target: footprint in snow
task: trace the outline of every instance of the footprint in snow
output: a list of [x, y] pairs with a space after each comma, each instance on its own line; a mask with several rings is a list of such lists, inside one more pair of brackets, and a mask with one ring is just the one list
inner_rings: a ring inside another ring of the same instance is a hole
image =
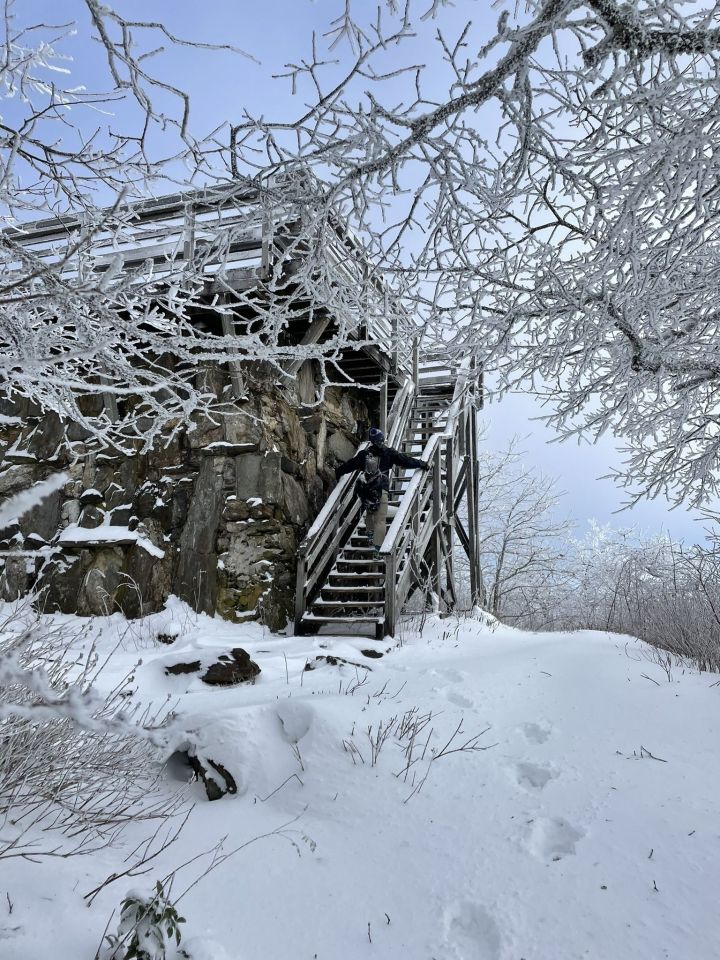
[[522, 731], [525, 737], [530, 743], [537, 744], [541, 744], [547, 741], [552, 732], [552, 728], [550, 724], [542, 722], [530, 722], [522, 724]]
[[467, 697], [455, 692], [451, 692], [446, 695], [449, 702], [459, 707], [468, 709], [474, 706], [474, 701]]
[[584, 832], [575, 827], [563, 818], [538, 818], [529, 825], [526, 841], [526, 845], [530, 853], [539, 858], [551, 862], [558, 861], [569, 855], [574, 855], [576, 845], [584, 836]]
[[442, 671], [442, 675], [449, 681], [455, 683], [460, 683], [464, 681], [467, 675], [459, 671], [452, 668], [447, 668]]
[[498, 924], [489, 912], [480, 904], [470, 901], [460, 901], [449, 906], [445, 912], [445, 942], [450, 952], [444, 955], [455, 960], [500, 960], [502, 953], [502, 936]]
[[513, 769], [515, 777], [517, 781], [521, 786], [539, 791], [543, 789], [551, 779], [558, 777], [559, 773], [556, 769], [549, 765], [536, 764], [531, 762], [518, 762]]

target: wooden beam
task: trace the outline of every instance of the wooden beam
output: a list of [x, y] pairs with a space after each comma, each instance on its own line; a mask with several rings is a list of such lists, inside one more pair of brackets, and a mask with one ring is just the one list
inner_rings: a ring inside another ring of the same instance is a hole
[[[317, 343], [330, 322], [330, 317], [326, 315], [318, 315], [313, 320], [300, 342], [297, 346], [302, 346], [311, 345]], [[285, 367], [286, 372], [291, 376], [295, 375], [307, 358], [303, 356], [299, 356]]]

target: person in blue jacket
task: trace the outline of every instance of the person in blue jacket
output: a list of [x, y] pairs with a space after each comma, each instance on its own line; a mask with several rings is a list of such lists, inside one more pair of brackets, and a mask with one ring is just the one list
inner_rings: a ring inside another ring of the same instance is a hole
[[388, 506], [388, 494], [390, 483], [390, 472], [393, 466], [429, 470], [429, 464], [386, 445], [384, 433], [379, 429], [374, 427], [369, 430], [370, 446], [336, 468], [336, 478], [358, 469], [362, 471], [357, 479], [355, 489], [365, 513], [365, 526], [369, 544], [374, 545], [376, 557], [385, 537]]

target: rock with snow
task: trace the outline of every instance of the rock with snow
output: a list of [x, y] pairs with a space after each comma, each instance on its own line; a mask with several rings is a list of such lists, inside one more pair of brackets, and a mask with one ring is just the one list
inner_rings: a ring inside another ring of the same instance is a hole
[[247, 652], [241, 648], [233, 648], [229, 657], [225, 655], [220, 656], [217, 663], [211, 665], [201, 679], [205, 684], [225, 686], [238, 684], [244, 682], [254, 682], [261, 671], [259, 665], [252, 660]]

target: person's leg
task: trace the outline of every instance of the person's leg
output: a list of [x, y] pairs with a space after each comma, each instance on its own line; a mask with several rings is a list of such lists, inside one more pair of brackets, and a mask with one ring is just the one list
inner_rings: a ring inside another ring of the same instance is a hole
[[365, 533], [369, 544], [372, 543], [374, 538], [374, 513], [363, 506], [365, 513], [364, 521]]
[[378, 508], [372, 515], [373, 519], [373, 542], [375, 547], [378, 548], [382, 545], [387, 531], [388, 495], [388, 491], [383, 491]]

